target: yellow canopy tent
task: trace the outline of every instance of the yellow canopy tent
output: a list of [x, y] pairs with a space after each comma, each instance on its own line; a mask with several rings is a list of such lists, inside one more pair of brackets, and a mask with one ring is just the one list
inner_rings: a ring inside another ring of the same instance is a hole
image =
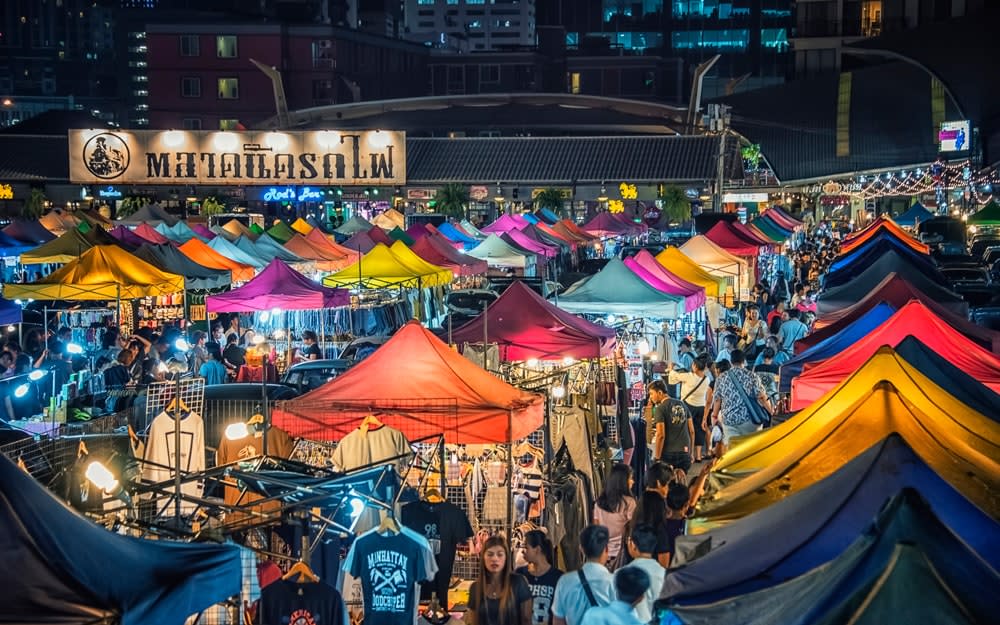
[[82, 255], [51, 274], [33, 283], [25, 284], [6, 284], [3, 291], [4, 298], [31, 298], [41, 300], [101, 300], [130, 299], [176, 293], [184, 290], [184, 277], [167, 273], [113, 245], [99, 245], [85, 251]]
[[68, 263], [79, 258], [81, 254], [95, 245], [94, 237], [85, 235], [78, 228], [74, 227], [66, 231], [57, 238], [26, 252], [21, 255], [21, 263], [26, 264], [32, 264], [55, 263], [59, 264]]
[[1000, 423], [969, 408], [919, 372], [888, 347], [883, 347], [847, 380], [805, 410], [780, 425], [738, 440], [717, 465], [715, 481], [723, 486], [702, 501], [697, 522], [691, 525], [700, 531], [748, 515], [825, 478], [854, 457], [891, 434], [897, 432], [934, 471], [995, 519], [1000, 516]]
[[704, 270], [676, 247], [670, 245], [656, 256], [657, 261], [671, 272], [686, 281], [704, 287], [707, 297], [719, 298], [725, 292], [726, 284], [726, 279], [712, 274]]
[[425, 276], [432, 275], [436, 277], [430, 281], [426, 280], [422, 281], [424, 286], [436, 286], [449, 284], [453, 278], [453, 274], [450, 269], [435, 265], [425, 260], [410, 249], [406, 244], [401, 241], [395, 241], [390, 248], [390, 252], [404, 265]]
[[386, 211], [376, 216], [370, 220], [372, 224], [381, 228], [384, 230], [389, 231], [397, 227], [401, 229], [405, 230], [405, 216], [395, 209], [391, 208]]
[[304, 220], [300, 216], [295, 222], [291, 224], [291, 228], [304, 236], [309, 234], [313, 230], [313, 226]]
[[336, 273], [326, 276], [322, 281], [324, 285], [329, 287], [360, 285], [368, 288], [407, 287], [411, 288], [439, 286], [450, 283], [452, 279], [452, 271], [429, 264], [425, 266], [409, 265], [399, 258], [385, 244], [377, 244], [372, 250], [350, 266]]

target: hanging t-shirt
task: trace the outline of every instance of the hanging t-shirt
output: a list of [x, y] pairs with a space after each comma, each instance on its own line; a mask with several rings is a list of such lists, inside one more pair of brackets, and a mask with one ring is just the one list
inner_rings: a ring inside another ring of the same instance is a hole
[[363, 601], [365, 606], [364, 625], [403, 625], [416, 623], [419, 583], [432, 580], [437, 570], [435, 559], [427, 539], [404, 526], [399, 533], [379, 534], [376, 528], [363, 534], [356, 539], [344, 561], [343, 571], [361, 580]]
[[515, 572], [520, 575], [526, 580], [533, 599], [532, 620], [532, 625], [550, 625], [552, 618], [551, 607], [556, 585], [563, 572], [553, 566], [544, 574], [540, 576], [534, 576], [529, 571], [529, 567], [519, 567]]
[[446, 501], [437, 502], [417, 501], [403, 506], [401, 510], [401, 521], [403, 525], [426, 537], [434, 554], [438, 570], [433, 582], [421, 587], [421, 599], [429, 599], [433, 591], [443, 604], [447, 607], [447, 595], [456, 554], [457, 546], [473, 536], [473, 532], [466, 514], [453, 503]]
[[336, 589], [322, 581], [313, 583], [299, 583], [289, 580], [280, 580], [266, 586], [261, 592], [258, 625], [347, 625], [348, 621], [345, 603]]
[[[332, 455], [332, 461], [340, 469], [348, 471], [399, 456], [407, 457], [412, 453], [409, 442], [401, 431], [387, 426], [383, 426], [376, 429], [371, 429], [366, 432], [357, 429], [349, 433], [339, 442]], [[405, 463], [405, 457], [396, 463], [401, 468]]]
[[[145, 451], [142, 479], [152, 482], [164, 482], [173, 478], [177, 455], [175, 448], [175, 420], [171, 414], [162, 411], [154, 419], [150, 426]], [[195, 412], [191, 412], [180, 419], [180, 465], [182, 474], [203, 471], [206, 467], [204, 432], [204, 424], [201, 415]], [[195, 481], [182, 483], [181, 490], [184, 495], [198, 497], [202, 496], [202, 483]], [[181, 501], [181, 510], [183, 514], [192, 514], [197, 506], [194, 502]], [[156, 466], [150, 463], [166, 466]]]

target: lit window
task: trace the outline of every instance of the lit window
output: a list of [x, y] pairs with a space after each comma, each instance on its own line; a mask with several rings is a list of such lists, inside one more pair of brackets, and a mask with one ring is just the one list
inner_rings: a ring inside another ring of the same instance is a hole
[[202, 130], [202, 120], [199, 118], [184, 118], [182, 122], [184, 130]]
[[579, 94], [581, 89], [580, 80], [580, 73], [576, 72], [570, 73], [570, 94]]
[[239, 125], [239, 119], [220, 119], [219, 124], [219, 129], [223, 131], [228, 131], [237, 130]]
[[239, 99], [239, 83], [238, 78], [220, 78], [218, 81], [218, 99]]
[[216, 45], [217, 57], [222, 58], [235, 58], [238, 56], [237, 37], [235, 36], [220, 35], [216, 37]]

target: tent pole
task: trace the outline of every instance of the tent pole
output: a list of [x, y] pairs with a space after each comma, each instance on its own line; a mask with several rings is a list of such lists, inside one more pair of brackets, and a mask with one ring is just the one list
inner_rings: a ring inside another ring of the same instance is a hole
[[507, 524], [506, 531], [508, 536], [512, 536], [513, 520], [512, 479], [514, 467], [512, 449], [513, 445], [512, 434], [512, 410], [508, 410], [507, 448], [507, 469], [508, 473], [507, 486]]
[[483, 306], [483, 358], [484, 369], [490, 371], [488, 359], [488, 317], [486, 316], [487, 304], [484, 299]]

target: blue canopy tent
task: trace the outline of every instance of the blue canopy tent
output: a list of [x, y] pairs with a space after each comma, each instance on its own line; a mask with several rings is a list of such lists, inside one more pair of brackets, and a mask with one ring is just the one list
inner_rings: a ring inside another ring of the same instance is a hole
[[911, 206], [908, 210], [893, 219], [898, 225], [906, 227], [916, 227], [917, 224], [933, 217], [934, 213], [925, 208], [923, 205], [918, 202]]
[[189, 616], [240, 592], [242, 575], [239, 549], [233, 546], [177, 543], [122, 536], [105, 530], [63, 504], [37, 481], [5, 457], [0, 457], [0, 552], [6, 564], [0, 568], [0, 588], [4, 589], [0, 608], [0, 622], [69, 625], [118, 622], [122, 625], [181, 624]]
[[849, 347], [876, 328], [892, 316], [897, 310], [886, 302], [880, 302], [835, 335], [828, 338], [789, 359], [781, 365], [779, 372], [779, 392], [790, 393], [791, 389], [792, 378], [800, 375], [805, 364], [832, 357]]
[[892, 434], [853, 459], [834, 473], [812, 486], [736, 522], [707, 533], [678, 538], [677, 553], [683, 564], [670, 570], [664, 582], [661, 597], [680, 604], [708, 603], [775, 585], [834, 559], [860, 535], [888, 498], [905, 488], [917, 489], [935, 514], [974, 551], [995, 567], [1000, 563], [1000, 525], [941, 477], [897, 434]]
[[38, 246], [31, 244], [16, 239], [0, 230], [0, 257], [16, 257], [29, 250]]
[[907, 244], [888, 234], [875, 236], [869, 241], [848, 253], [840, 256], [830, 265], [828, 277], [836, 275], [840, 271], [859, 265], [866, 266], [879, 257], [890, 251], [895, 251], [901, 256], [919, 265], [934, 266], [929, 257], [911, 249]]
[[[932, 622], [939, 625], [966, 625], [996, 622], [996, 599], [1000, 584], [996, 558], [984, 555], [962, 540], [964, 536], [940, 516], [940, 508], [932, 507], [914, 488], [907, 488], [894, 495], [884, 508], [855, 534], [855, 540], [836, 553], [834, 558], [781, 583], [777, 580], [759, 590], [731, 595], [727, 601], [706, 601], [674, 607], [659, 622], [664, 625], [679, 623], [687, 625], [790, 625], [794, 623], [905, 623]], [[771, 540], [768, 545], [760, 545], [765, 553], [777, 543], [775, 529], [761, 527], [760, 532]], [[996, 533], [1000, 528], [994, 521], [987, 531]], [[661, 607], [670, 600], [661, 599], [656, 606]], [[712, 573], [725, 573], [725, 568], [719, 567]]]
[[[823, 278], [823, 287], [828, 290], [841, 286], [853, 287], [853, 281], [878, 264], [889, 267], [882, 270], [879, 279], [883, 278], [890, 272], [903, 273], [902, 266], [908, 267], [916, 273], [922, 274], [929, 280], [943, 286], [947, 285], [947, 281], [929, 258], [920, 256], [911, 250], [906, 252], [896, 248], [886, 247], [882, 248], [870, 248], [862, 255], [854, 257], [849, 265], [843, 266], [836, 271], [832, 270]], [[909, 280], [908, 275], [903, 276]]]
[[541, 208], [534, 214], [550, 225], [554, 225], [560, 221], [560, 217], [548, 208]]
[[438, 231], [448, 239], [454, 242], [463, 244], [465, 249], [470, 249], [478, 245], [481, 241], [469, 236], [455, 228], [452, 224], [446, 222], [437, 226]]

